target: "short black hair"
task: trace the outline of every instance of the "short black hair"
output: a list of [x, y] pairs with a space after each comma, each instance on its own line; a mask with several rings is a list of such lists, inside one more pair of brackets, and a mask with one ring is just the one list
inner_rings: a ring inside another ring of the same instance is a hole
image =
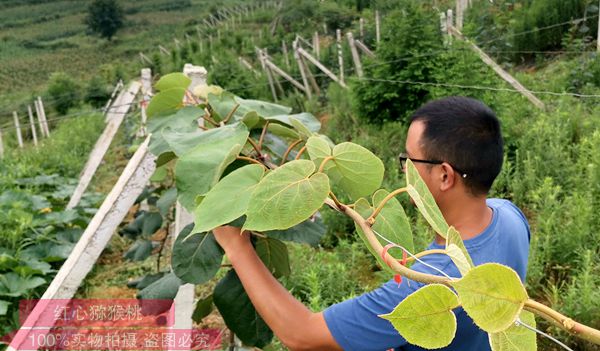
[[467, 177], [463, 179], [465, 185], [474, 195], [487, 194], [501, 170], [503, 159], [503, 142], [500, 123], [494, 112], [482, 102], [472, 98], [457, 96], [452, 96], [428, 102], [412, 114], [409, 122], [422, 121], [425, 126], [421, 141], [425, 155], [428, 159], [444, 161], [466, 173]]

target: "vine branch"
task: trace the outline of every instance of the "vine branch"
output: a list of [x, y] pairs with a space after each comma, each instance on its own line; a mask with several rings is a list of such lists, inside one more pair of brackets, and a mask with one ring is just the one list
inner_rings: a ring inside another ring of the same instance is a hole
[[231, 110], [223, 121], [224, 124], [227, 123], [237, 110], [239, 108], [240, 104], [239, 103], [235, 105], [232, 110]]
[[295, 160], [296, 160], [300, 159], [301, 155], [306, 151], [306, 145], [302, 147], [299, 151], [295, 158]]
[[395, 190], [390, 193], [383, 199], [379, 205], [367, 219], [366, 221], [371, 225], [375, 224], [375, 219], [377, 216], [381, 211], [387, 202], [391, 200], [394, 197], [399, 194], [407, 191], [407, 187], [403, 187]]
[[260, 158], [262, 155], [262, 153], [259, 146], [257, 144], [253, 139], [249, 137], [248, 140], [248, 141], [252, 146], [257, 153], [257, 154]]
[[334, 159], [334, 157], [332, 156], [326, 156], [328, 157], [324, 158], [319, 167], [318, 172], [321, 173], [322, 173], [327, 162]]
[[257, 160], [249, 157], [243, 156], [237, 156], [236, 159], [246, 161], [252, 163], [258, 164], [262, 166], [263, 168], [267, 169], [267, 168], [264, 164]]
[[283, 165], [287, 160], [287, 158], [289, 154], [293, 149], [296, 146], [303, 141], [302, 139], [298, 139], [289, 145], [289, 146], [283, 155], [282, 158], [280, 165]]
[[265, 135], [266, 135], [266, 132], [269, 125], [269, 121], [267, 120], [263, 128], [259, 139], [258, 146], [261, 151], [262, 151], [262, 147]]

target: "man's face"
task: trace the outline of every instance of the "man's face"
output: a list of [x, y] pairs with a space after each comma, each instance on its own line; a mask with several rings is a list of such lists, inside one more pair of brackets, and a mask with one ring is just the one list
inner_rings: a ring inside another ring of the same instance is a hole
[[[409, 158], [420, 159], [427, 159], [423, 149], [422, 138], [425, 128], [425, 124], [421, 121], [414, 121], [409, 127], [406, 140], [405, 150]], [[437, 197], [439, 193], [439, 185], [435, 180], [435, 176], [436, 172], [434, 171], [435, 165], [433, 166], [419, 162], [415, 162], [414, 164], [420, 175], [433, 195], [437, 203]]]

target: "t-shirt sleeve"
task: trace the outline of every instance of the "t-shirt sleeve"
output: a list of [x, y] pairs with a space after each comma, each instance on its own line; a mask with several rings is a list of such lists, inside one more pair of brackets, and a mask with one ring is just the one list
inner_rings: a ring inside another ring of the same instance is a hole
[[403, 299], [422, 286], [422, 284], [404, 278], [400, 285], [391, 280], [375, 290], [331, 306], [324, 310], [324, 318], [331, 333], [339, 345], [345, 350], [359, 350], [363, 351], [374, 350], [384, 350], [401, 346], [407, 343], [394, 328], [390, 322], [377, 315], [390, 313]]

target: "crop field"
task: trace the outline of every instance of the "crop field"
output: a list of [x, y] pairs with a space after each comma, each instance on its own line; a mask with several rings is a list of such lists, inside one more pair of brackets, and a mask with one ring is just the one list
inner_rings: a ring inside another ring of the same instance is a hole
[[[109, 41], [85, 24], [93, 3], [113, 0], [5, 0], [0, 5], [0, 349], [7, 347], [24, 321], [19, 304], [55, 290], [59, 277], [72, 285], [54, 294], [82, 301], [97, 299], [166, 300], [175, 307], [185, 293], [191, 302], [182, 309], [186, 325], [219, 334], [212, 349], [226, 349], [236, 340], [254, 349], [285, 350], [303, 346], [297, 336], [315, 341], [320, 337], [309, 327], [319, 313], [368, 296], [379, 306], [389, 303], [382, 286], [394, 286], [391, 293], [413, 291], [379, 314], [371, 329], [360, 326], [361, 317], [344, 326], [350, 334], [355, 323], [374, 349], [388, 349], [409, 343], [429, 350], [475, 344], [496, 351], [569, 350], [600, 351], [600, 63], [597, 4], [587, 0], [484, 1], [344, 0], [327, 1], [199, 0], [117, 0], [124, 22]], [[485, 197], [509, 200], [523, 212], [530, 229], [525, 272], [516, 272], [517, 253], [503, 261], [474, 255], [445, 204], [443, 192], [432, 189], [429, 174], [450, 161], [436, 158], [398, 162], [409, 137], [410, 117], [422, 104], [451, 96], [466, 96], [483, 102], [497, 114], [503, 138], [502, 169]], [[323, 322], [337, 346], [369, 348], [333, 329], [327, 314]], [[42, 118], [33, 106], [32, 126], [26, 109], [38, 95], [42, 97], [50, 136], [45, 136]], [[91, 164], [97, 165], [79, 203], [70, 204]], [[125, 85], [107, 113], [103, 109], [119, 79]], [[184, 73], [186, 63], [206, 68], [206, 76]], [[132, 103], [119, 104], [127, 89], [135, 89]], [[87, 265], [82, 279], [62, 276]], [[480, 337], [466, 338], [465, 319]], [[118, 108], [127, 110], [122, 124], [115, 116]], [[436, 235], [445, 245], [428, 250]], [[141, 68], [151, 68], [150, 81], [144, 80]], [[435, 262], [441, 255], [450, 263], [437, 267]], [[245, 234], [225, 236], [240, 226]], [[17, 112], [21, 126], [14, 125], [13, 111]]]

